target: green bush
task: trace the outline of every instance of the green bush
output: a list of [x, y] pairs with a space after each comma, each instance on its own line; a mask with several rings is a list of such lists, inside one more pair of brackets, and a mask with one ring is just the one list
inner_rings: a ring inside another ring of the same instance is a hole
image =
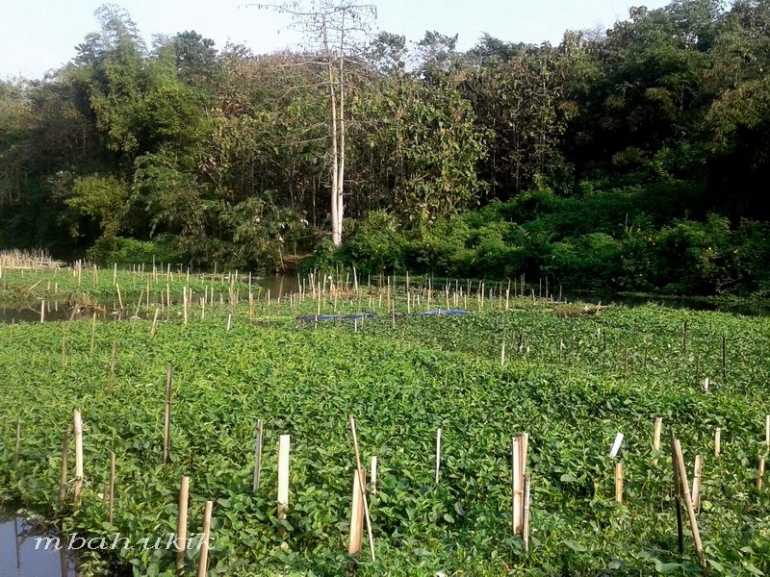
[[104, 265], [110, 265], [114, 263], [122, 265], [131, 264], [172, 263], [180, 262], [182, 260], [179, 254], [172, 249], [163, 239], [156, 241], [143, 241], [131, 238], [113, 237], [111, 238], [101, 238], [87, 251], [86, 255], [89, 260]]

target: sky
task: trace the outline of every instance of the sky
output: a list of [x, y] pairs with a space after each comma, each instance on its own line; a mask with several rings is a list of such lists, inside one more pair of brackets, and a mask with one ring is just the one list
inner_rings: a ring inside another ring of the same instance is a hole
[[[404, 35], [411, 41], [419, 41], [427, 30], [435, 30], [447, 35], [459, 34], [458, 48], [464, 50], [473, 46], [484, 32], [509, 42], [559, 43], [565, 30], [606, 29], [618, 20], [626, 19], [630, 6], [642, 4], [652, 9], [667, 5], [671, 0], [651, 0], [634, 2], [630, 0], [370, 0], [377, 8], [377, 29]], [[75, 56], [75, 48], [88, 33], [98, 31], [99, 26], [93, 12], [106, 1], [100, 0], [0, 0], [0, 78], [42, 78], [46, 72], [64, 65]], [[193, 30], [215, 41], [219, 49], [229, 41], [249, 47], [257, 54], [292, 47], [300, 38], [287, 28], [288, 22], [285, 17], [238, 0], [119, 0], [113, 2], [128, 11], [150, 46], [154, 34], [172, 35], [187, 30]]]

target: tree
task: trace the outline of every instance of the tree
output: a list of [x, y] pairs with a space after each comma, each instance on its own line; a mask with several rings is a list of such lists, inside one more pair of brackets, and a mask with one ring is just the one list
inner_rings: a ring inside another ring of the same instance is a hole
[[346, 62], [361, 50], [360, 37], [367, 35], [377, 12], [373, 5], [356, 3], [351, 0], [320, 0], [306, 5], [295, 3], [285, 3], [280, 5], [260, 4], [256, 6], [277, 10], [292, 17], [295, 28], [303, 32], [310, 45], [311, 64], [320, 64], [323, 71], [323, 84], [327, 87], [330, 113], [329, 122], [331, 151], [329, 160], [331, 167], [330, 187], [331, 191], [331, 238], [334, 246], [341, 246], [343, 237], [344, 194], [346, 159]]

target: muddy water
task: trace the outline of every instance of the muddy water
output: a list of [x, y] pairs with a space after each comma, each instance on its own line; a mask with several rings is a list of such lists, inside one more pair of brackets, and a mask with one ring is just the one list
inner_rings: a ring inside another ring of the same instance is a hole
[[47, 535], [40, 527], [21, 518], [14, 516], [9, 517], [0, 515], [0, 577], [75, 577], [76, 573], [74, 560], [67, 552], [65, 546], [67, 541], [61, 540], [62, 547], [57, 551], [54, 541], [47, 546], [47, 539], [39, 539]]

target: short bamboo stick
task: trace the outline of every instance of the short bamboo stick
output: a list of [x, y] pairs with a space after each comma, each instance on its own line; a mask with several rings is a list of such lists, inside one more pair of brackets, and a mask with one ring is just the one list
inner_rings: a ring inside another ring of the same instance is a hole
[[206, 577], [207, 571], [210, 535], [211, 521], [213, 505], [213, 501], [207, 501], [205, 505], [204, 519], [201, 546], [201, 552], [197, 577]]
[[290, 444], [290, 435], [281, 435], [279, 439], [278, 476], [278, 506], [277, 515], [281, 520], [286, 518], [289, 501], [289, 466]]
[[357, 553], [361, 550], [362, 544], [364, 515], [363, 498], [364, 492], [362, 488], [365, 484], [366, 480], [366, 470], [359, 469], [354, 472], [353, 478], [352, 501], [351, 509], [350, 532], [348, 549], [348, 553], [352, 555]]
[[189, 477], [183, 476], [181, 479], [179, 499], [178, 512], [177, 537], [176, 542], [176, 568], [178, 572], [184, 572], [184, 560], [186, 552], [187, 528], [189, 493]]
[[74, 495], [75, 500], [79, 505], [82, 494], [84, 475], [83, 450], [83, 427], [81, 414], [80, 410], [75, 409], [73, 413], [75, 446], [75, 472]]

